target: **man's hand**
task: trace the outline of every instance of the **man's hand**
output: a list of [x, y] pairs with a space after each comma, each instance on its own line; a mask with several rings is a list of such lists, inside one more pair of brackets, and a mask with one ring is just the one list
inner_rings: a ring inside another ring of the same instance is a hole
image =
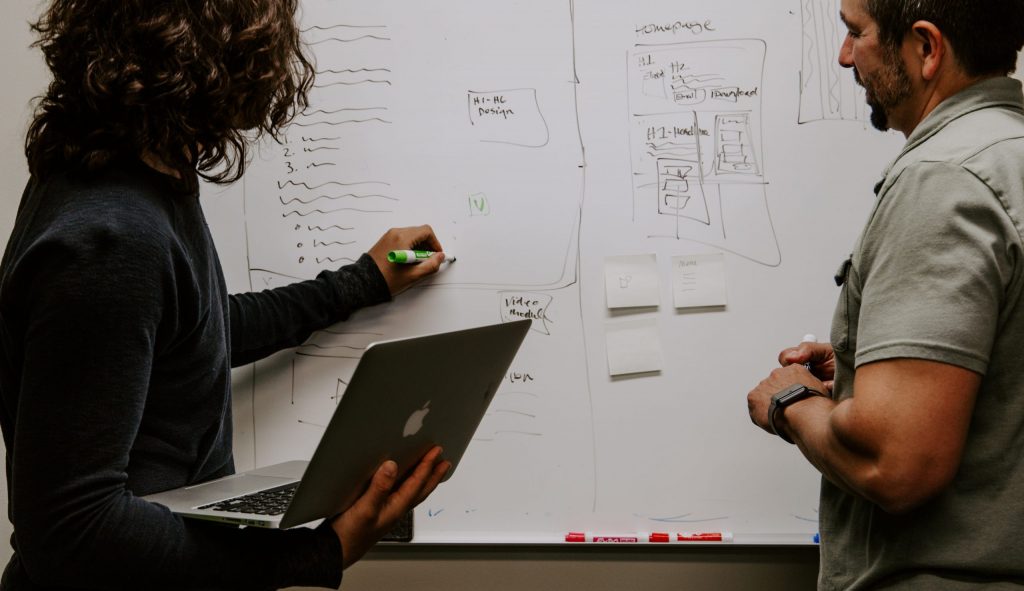
[[[774, 436], [775, 434], [770, 425], [768, 411], [771, 403], [771, 399], [775, 394], [792, 385], [801, 384], [812, 390], [822, 393], [826, 392], [825, 385], [811, 374], [802, 363], [797, 362], [775, 369], [752, 390], [748, 394], [748, 412], [752, 422]], [[781, 429], [784, 425], [778, 419], [775, 425]]]
[[785, 349], [779, 353], [778, 358], [780, 366], [785, 367], [791, 365], [809, 365], [810, 372], [823, 383], [828, 392], [832, 391], [835, 369], [834, 353], [831, 345], [826, 343], [803, 342], [796, 346]]
[[[443, 249], [429, 224], [415, 227], [393, 228], [387, 231], [368, 252], [380, 270], [386, 281], [392, 296], [397, 295], [419, 280], [438, 271], [444, 259]], [[427, 250], [439, 253], [419, 263], [411, 264], [396, 264], [387, 262], [387, 253], [393, 250]]]
[[[852, 384], [853, 396], [838, 402], [824, 397], [811, 397], [792, 405], [777, 417], [776, 426], [794, 440], [803, 454], [825, 477], [838, 486], [875, 504], [885, 511], [898, 514], [914, 509], [946, 489], [953, 480], [959, 468], [981, 379], [980, 374], [955, 365], [919, 359], [896, 358], [864, 364], [857, 368]], [[770, 433], [768, 410], [772, 396], [784, 388], [798, 383], [823, 393], [825, 385], [802, 365], [810, 360], [816, 374], [831, 381], [835, 374], [831, 348], [826, 345], [805, 343], [780, 353], [779, 360], [784, 366], [776, 369], [747, 395], [750, 420]]]
[[398, 476], [396, 462], [386, 461], [375, 473], [367, 490], [352, 506], [333, 521], [331, 525], [341, 541], [343, 558], [342, 565], [346, 568], [361, 558], [383, 535], [387, 533], [404, 514], [424, 500], [434, 490], [451, 467], [451, 463], [441, 458], [441, 447], [434, 447], [425, 455], [412, 473], [397, 490], [393, 490]]

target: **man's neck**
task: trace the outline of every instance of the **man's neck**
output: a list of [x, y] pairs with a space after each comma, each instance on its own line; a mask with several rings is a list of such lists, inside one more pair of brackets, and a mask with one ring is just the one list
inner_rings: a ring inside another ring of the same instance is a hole
[[[892, 126], [893, 129], [900, 131], [908, 138], [922, 121], [943, 102], [969, 87], [982, 81], [1001, 76], [997, 74], [970, 77], [958, 71], [938, 78], [933, 82], [929, 84], [918, 93], [917, 100], [907, 102], [904, 116], [892, 118], [897, 124]], [[899, 125], [900, 120], [908, 122]]]

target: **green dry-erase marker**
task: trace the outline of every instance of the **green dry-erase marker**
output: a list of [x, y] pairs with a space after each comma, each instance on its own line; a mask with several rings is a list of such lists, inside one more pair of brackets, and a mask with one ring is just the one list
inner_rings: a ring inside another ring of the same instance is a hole
[[433, 251], [415, 250], [398, 250], [396, 251], [389, 251], [387, 255], [387, 260], [392, 263], [399, 263], [403, 264], [414, 263], [418, 263], [431, 257], [434, 253]]

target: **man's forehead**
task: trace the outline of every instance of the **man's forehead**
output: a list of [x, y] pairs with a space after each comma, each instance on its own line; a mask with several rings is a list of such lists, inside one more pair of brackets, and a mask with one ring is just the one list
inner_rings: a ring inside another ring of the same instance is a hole
[[841, 0], [840, 11], [840, 17], [843, 22], [848, 24], [852, 21], [858, 21], [867, 18], [866, 3], [867, 0]]

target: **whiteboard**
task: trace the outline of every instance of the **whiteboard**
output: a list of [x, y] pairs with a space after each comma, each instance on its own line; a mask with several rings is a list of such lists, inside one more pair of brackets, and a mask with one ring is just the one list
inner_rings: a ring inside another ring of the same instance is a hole
[[[809, 543], [817, 527], [818, 475], [793, 447], [752, 427], [746, 412], [746, 393], [774, 366], [777, 352], [810, 332], [826, 339], [836, 295], [833, 272], [849, 252], [874, 196], [870, 190], [903, 138], [869, 129], [861, 94], [835, 60], [841, 36], [836, 0], [753, 2], [747, 0], [683, 3], [672, 0], [373, 1], [304, 0], [300, 19], [319, 72], [310, 107], [288, 127], [284, 144], [264, 143], [241, 184], [228, 189], [205, 188], [204, 204], [231, 287], [238, 291], [278, 286], [353, 261], [389, 227], [429, 222], [457, 263], [388, 304], [362, 310], [348, 321], [316, 333], [304, 345], [235, 372], [236, 451], [240, 468], [310, 456], [364, 347], [373, 341], [530, 317], [535, 324], [454, 477], [416, 511], [416, 542], [559, 542], [568, 531], [732, 531], [738, 543]], [[718, 254], [724, 265], [724, 305], [677, 309], [673, 302], [673, 257]], [[655, 305], [609, 309], [606, 290], [608, 256], [654, 255]], [[610, 376], [607, 336], [636, 321], [651, 327], [660, 370]]]

